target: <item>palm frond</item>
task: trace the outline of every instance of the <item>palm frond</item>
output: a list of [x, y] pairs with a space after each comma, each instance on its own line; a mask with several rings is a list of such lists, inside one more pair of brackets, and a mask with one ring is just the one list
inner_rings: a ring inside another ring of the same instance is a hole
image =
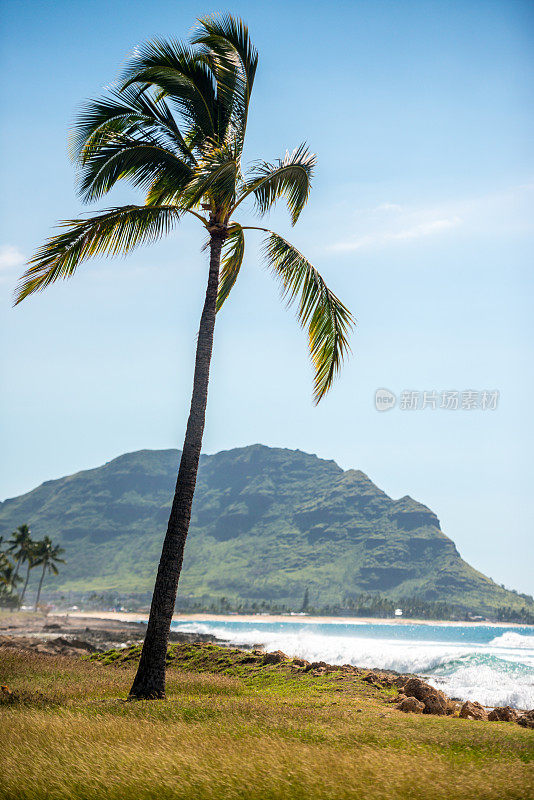
[[77, 116], [70, 138], [70, 147], [73, 158], [83, 165], [102, 141], [108, 142], [116, 136], [139, 137], [145, 140], [149, 137], [176, 154], [187, 163], [194, 163], [194, 159], [169, 108], [163, 100], [155, 101], [145, 92], [130, 86], [122, 91], [112, 90], [107, 97], [87, 102]]
[[305, 144], [301, 144], [292, 154], [286, 153], [285, 158], [273, 164], [263, 161], [256, 164], [246, 184], [240, 201], [253, 192], [255, 198], [258, 212], [262, 215], [268, 212], [278, 198], [285, 196], [291, 216], [292, 224], [296, 223], [302, 210], [308, 199], [311, 186], [311, 179], [316, 160], [316, 156], [309, 151]]
[[246, 79], [248, 87], [248, 96], [251, 93], [258, 63], [258, 52], [251, 42], [249, 35], [248, 28], [241, 18], [234, 18], [231, 14], [221, 15], [210, 15], [199, 19], [200, 32], [192, 38], [193, 44], [205, 44], [215, 52], [219, 51], [223, 53], [227, 53], [227, 48], [231, 47], [240, 60]]
[[242, 20], [228, 15], [212, 15], [199, 19], [199, 31], [192, 39], [193, 44], [201, 45], [206, 53], [216, 57], [219, 66], [216, 70], [218, 97], [225, 100], [226, 106], [231, 107], [231, 113], [242, 140], [245, 131], [250, 99], [258, 62], [258, 53], [251, 43], [247, 27]]
[[293, 246], [277, 234], [271, 232], [265, 240], [263, 250], [264, 257], [281, 284], [283, 297], [287, 298], [289, 304], [298, 302], [297, 317], [302, 327], [308, 328], [310, 354], [315, 368], [314, 387], [314, 400], [316, 405], [330, 388], [334, 379], [340, 368], [346, 352], [350, 350], [348, 343], [348, 335], [354, 323], [351, 313], [327, 286], [319, 273], [307, 259]]
[[29, 262], [29, 267], [21, 278], [15, 294], [15, 305], [34, 292], [40, 291], [57, 280], [71, 277], [80, 263], [91, 257], [101, 255], [111, 256], [128, 253], [135, 247], [142, 244], [155, 241], [167, 233], [180, 216], [179, 210], [172, 206], [126, 206], [104, 210], [96, 216], [86, 219], [68, 220], [60, 223], [60, 227], [67, 228], [64, 232], [48, 239]]
[[224, 244], [219, 275], [219, 284], [216, 310], [219, 311], [230, 293], [237, 279], [243, 260], [245, 248], [245, 239], [243, 230], [240, 226], [236, 226], [229, 234]]
[[185, 186], [193, 174], [192, 167], [152, 139], [138, 140], [122, 136], [113, 136], [109, 142], [101, 141], [84, 160], [79, 176], [79, 193], [85, 202], [97, 200], [106, 193], [120, 180], [127, 179], [133, 186], [147, 189], [152, 186], [158, 176], [165, 175], [167, 183], [173, 183], [175, 193]]
[[226, 147], [213, 147], [207, 154], [203, 161], [199, 163], [186, 187], [182, 191], [177, 205], [183, 209], [191, 209], [198, 205], [204, 199], [209, 199], [222, 215], [227, 214], [235, 202], [237, 187], [240, 177], [240, 167], [233, 150]]
[[215, 83], [214, 77], [205, 60], [192, 49], [173, 39], [167, 40], [155, 39], [142, 45], [130, 60], [122, 77], [123, 82], [122, 87], [123, 91], [133, 84], [138, 84], [143, 90], [147, 84], [160, 90], [160, 97], [166, 96], [175, 103], [187, 124], [189, 140], [204, 137], [213, 137], [216, 133], [216, 119], [217, 113]]

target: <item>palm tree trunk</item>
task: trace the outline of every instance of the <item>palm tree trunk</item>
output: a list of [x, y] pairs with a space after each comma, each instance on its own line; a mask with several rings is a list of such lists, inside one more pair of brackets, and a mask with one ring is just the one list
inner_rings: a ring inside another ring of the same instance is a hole
[[47, 566], [46, 561], [43, 564], [43, 569], [38, 588], [37, 596], [36, 597], [34, 611], [36, 612], [38, 607], [41, 591], [42, 585], [44, 578], [46, 567]]
[[19, 608], [21, 607], [23, 602], [27, 587], [29, 579], [30, 569], [30, 564], [28, 561], [27, 572], [27, 573], [22, 593], [21, 594], [19, 601]]
[[[16, 580], [18, 573], [21, 561], [22, 556], [19, 556], [16, 562], [15, 568], [11, 582], [13, 592], [16, 591]], [[9, 609], [13, 613], [14, 611], [14, 605]], [[19, 599], [19, 609], [21, 604], [21, 602]]]
[[165, 674], [167, 645], [175, 603], [185, 544], [189, 526], [204, 428], [211, 357], [212, 353], [221, 252], [226, 233], [224, 229], [211, 230], [209, 275], [205, 301], [199, 327], [191, 405], [172, 506], [156, 579], [147, 629], [137, 673], [130, 692], [130, 699], [165, 698]]

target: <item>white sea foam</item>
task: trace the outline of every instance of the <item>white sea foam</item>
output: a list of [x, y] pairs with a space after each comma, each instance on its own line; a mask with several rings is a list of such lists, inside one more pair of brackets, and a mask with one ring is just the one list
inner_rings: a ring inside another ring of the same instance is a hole
[[519, 670], [514, 674], [505, 673], [491, 665], [479, 664], [475, 666], [460, 667], [454, 672], [444, 677], [428, 676], [429, 683], [444, 691], [448, 696], [464, 700], [477, 701], [486, 706], [503, 706], [508, 705], [515, 708], [528, 709], [534, 707], [534, 679], [532, 674], [521, 674]]
[[489, 644], [490, 647], [507, 647], [531, 650], [534, 650], [534, 635], [530, 636], [522, 635], [513, 631], [506, 631], [506, 632], [490, 641]]
[[[291, 656], [335, 664], [349, 663], [355, 666], [380, 668], [423, 675], [432, 683], [450, 696], [466, 700], [477, 700], [487, 706], [506, 705], [524, 709], [534, 707], [534, 636], [526, 636], [510, 631], [496, 637], [489, 643], [474, 644], [455, 641], [431, 641], [421, 638], [410, 640], [403, 639], [380, 638], [380, 630], [377, 625], [376, 636], [364, 637], [357, 634], [335, 635], [318, 630], [318, 626], [291, 624], [280, 625], [278, 630], [272, 630], [273, 626], [252, 624], [196, 623], [179, 623], [173, 628], [180, 630], [207, 633], [240, 644], [263, 644], [267, 650], [281, 650]], [[424, 630], [418, 627], [417, 634], [422, 637]]]

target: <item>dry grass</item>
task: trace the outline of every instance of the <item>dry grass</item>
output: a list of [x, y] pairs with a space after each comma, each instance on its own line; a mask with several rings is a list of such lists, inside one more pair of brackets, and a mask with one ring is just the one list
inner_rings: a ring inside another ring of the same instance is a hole
[[275, 668], [228, 674], [169, 670], [168, 700], [133, 704], [122, 701], [133, 677], [134, 663], [113, 666], [0, 649], [0, 680], [15, 692], [0, 707], [0, 797], [17, 799], [86, 800], [168, 800], [226, 800], [257, 798], [276, 800], [456, 800], [460, 798], [528, 800], [534, 796], [534, 734], [515, 725], [401, 714], [385, 703], [378, 692], [356, 682], [344, 685], [331, 679], [289, 675]]

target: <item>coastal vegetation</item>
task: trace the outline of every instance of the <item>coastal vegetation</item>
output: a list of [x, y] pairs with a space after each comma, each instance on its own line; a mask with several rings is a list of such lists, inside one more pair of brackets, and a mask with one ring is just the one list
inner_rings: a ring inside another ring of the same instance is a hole
[[[32, 540], [31, 531], [26, 523], [17, 527], [3, 550], [4, 536], [0, 537], [0, 606], [21, 607], [25, 597], [30, 577], [30, 572], [34, 567], [42, 566], [41, 574], [36, 595], [34, 611], [38, 608], [43, 582], [46, 572], [58, 576], [57, 564], [65, 564], [64, 560], [60, 557], [65, 549], [53, 543], [49, 536], [45, 535], [42, 540]], [[25, 565], [26, 571], [24, 578], [20, 575], [20, 571]], [[22, 584], [22, 592], [17, 591], [18, 584]]]
[[145, 192], [144, 204], [106, 209], [95, 216], [62, 222], [63, 232], [49, 239], [36, 253], [18, 285], [15, 305], [58, 280], [71, 277], [82, 262], [94, 256], [127, 254], [138, 245], [154, 242], [172, 229], [188, 213], [203, 225], [209, 257], [207, 290], [198, 333], [191, 405], [169, 519], [155, 583], [146, 637], [137, 675], [131, 691], [137, 697], [163, 697], [165, 693], [165, 655], [189, 526], [203, 436], [216, 313], [225, 303], [239, 275], [245, 252], [245, 230], [262, 232], [264, 258], [289, 303], [296, 304], [298, 321], [307, 330], [310, 353], [315, 372], [314, 399], [317, 404], [329, 390], [348, 349], [348, 335], [353, 322], [350, 312], [326, 284], [319, 272], [294, 246], [272, 230], [243, 223], [235, 218], [251, 201], [258, 215], [265, 215], [281, 197], [285, 199], [294, 226], [308, 200], [316, 158], [304, 143], [275, 162], [257, 161], [246, 174], [241, 167], [250, 101], [259, 57], [242, 20], [228, 15], [201, 18], [190, 44], [158, 39], [145, 43], [130, 58], [118, 88], [109, 92], [104, 98], [89, 102], [78, 118], [72, 142], [73, 155], [80, 172], [80, 195], [87, 203], [101, 198], [122, 179]]
[[[479, 615], [500, 621], [533, 622], [534, 616], [533, 598], [503, 588], [464, 562], [451, 539], [443, 533], [436, 515], [427, 507], [407, 497], [393, 501], [363, 473], [356, 470], [344, 471], [334, 463], [302, 452], [256, 445], [201, 457], [196, 496], [176, 609], [188, 612], [301, 612], [307, 592], [307, 612], [316, 614], [391, 617], [399, 606], [405, 617], [466, 619]], [[95, 608], [127, 607], [147, 609], [160, 543], [159, 530], [168, 514], [178, 452], [169, 450], [128, 453], [98, 468], [48, 482], [25, 495], [0, 503], [0, 535], [8, 535], [21, 518], [68, 549], [69, 558], [59, 577], [43, 584], [46, 597], [64, 606], [75, 604]]]
[[360, 800], [402, 799], [421, 800], [525, 800], [533, 791], [534, 740], [532, 731], [508, 722], [484, 722], [447, 716], [402, 713], [395, 708], [397, 690], [365, 679], [366, 675], [321, 674], [321, 668], [311, 672], [297, 664], [271, 663], [241, 651], [226, 651], [212, 645], [171, 646], [169, 651], [166, 701], [156, 704], [120, 700], [134, 676], [140, 648], [104, 653], [85, 660], [0, 648], [0, 673], [6, 688], [0, 689], [0, 783], [4, 796], [25, 800], [48, 797], [58, 800], [131, 800], [172, 799], [227, 800], [256, 796], [279, 800]]

